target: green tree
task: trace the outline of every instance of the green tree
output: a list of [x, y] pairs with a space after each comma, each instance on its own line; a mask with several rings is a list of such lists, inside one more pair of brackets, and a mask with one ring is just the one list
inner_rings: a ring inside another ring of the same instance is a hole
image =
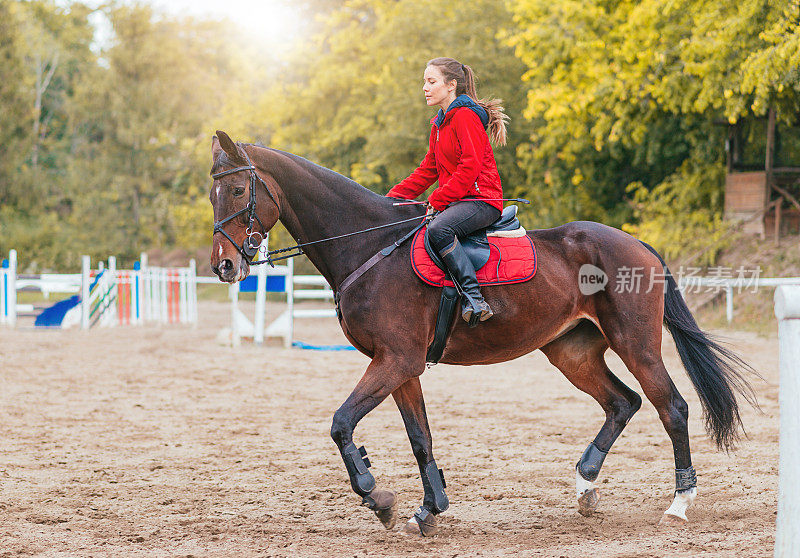
[[92, 29], [87, 20], [90, 10], [78, 2], [65, 9], [49, 1], [4, 3], [0, 9], [1, 24], [10, 28], [2, 44], [9, 63], [2, 68], [9, 73], [1, 81], [13, 87], [13, 96], [3, 96], [4, 128], [8, 131], [2, 142], [6, 153], [0, 166], [0, 198], [3, 202], [0, 212], [0, 247], [4, 252], [13, 245], [28, 257], [53, 262], [62, 254], [62, 218], [68, 212], [71, 201], [68, 182], [63, 177], [63, 165], [70, 155], [72, 140], [69, 129], [70, 111], [69, 104], [73, 89], [83, 73], [95, 63], [90, 48]]
[[[787, 32], [793, 31], [790, 2], [771, 3], [763, 0], [704, 2], [699, 0], [631, 1], [576, 0], [572, 1], [516, 0], [512, 4], [516, 27], [507, 38], [528, 68], [524, 80], [528, 88], [527, 117], [538, 123], [528, 145], [522, 148], [534, 197], [541, 202], [550, 225], [565, 219], [592, 218], [625, 228], [644, 237], [661, 249], [684, 249], [713, 233], [719, 235], [721, 219], [725, 128], [717, 123], [722, 119], [732, 122], [752, 114], [762, 114], [773, 99], [780, 80], [791, 81], [791, 62], [770, 77], [776, 85], [760, 89], [763, 78], [758, 69]], [[788, 94], [787, 107], [797, 100], [796, 94]], [[539, 187], [541, 176], [547, 187]]]
[[521, 116], [524, 99], [517, 85], [524, 68], [511, 49], [498, 41], [498, 31], [511, 23], [511, 15], [501, 2], [484, 0], [456, 5], [444, 1], [400, 0], [351, 0], [324, 12], [322, 28], [309, 44], [293, 57], [280, 84], [267, 92], [269, 110], [262, 114], [274, 133], [264, 139], [272, 145], [303, 155], [314, 161], [334, 169], [379, 192], [384, 192], [414, 169], [425, 153], [430, 119], [435, 113], [424, 104], [421, 89], [425, 62], [437, 56], [451, 56], [473, 66], [479, 78], [478, 92], [481, 96], [502, 98], [511, 117], [509, 145], [496, 151], [502, 178], [512, 191], [522, 178], [516, 163], [515, 152], [517, 146], [530, 132]]
[[93, 241], [96, 250], [134, 259], [145, 248], [166, 247], [181, 243], [191, 248], [208, 239], [211, 215], [207, 200], [209, 123], [228, 102], [229, 91], [247, 89], [244, 77], [248, 69], [243, 49], [226, 37], [236, 36], [231, 28], [216, 22], [158, 16], [147, 5], [112, 5], [106, 13], [113, 30], [113, 41], [101, 54], [105, 67], [80, 95], [86, 102], [80, 111], [86, 125], [94, 128], [94, 141], [85, 143], [74, 174], [90, 178], [86, 193], [73, 215], [73, 227], [78, 230], [83, 215], [90, 214], [106, 225], [104, 237]]

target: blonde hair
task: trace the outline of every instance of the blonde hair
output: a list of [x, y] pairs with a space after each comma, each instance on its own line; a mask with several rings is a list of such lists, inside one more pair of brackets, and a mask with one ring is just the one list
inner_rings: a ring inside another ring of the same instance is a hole
[[462, 64], [453, 58], [439, 57], [429, 61], [426, 66], [434, 66], [440, 69], [446, 82], [456, 80], [456, 95], [466, 94], [486, 111], [489, 117], [488, 128], [489, 140], [496, 145], [505, 145], [507, 138], [507, 124], [509, 117], [505, 114], [501, 99], [478, 99], [476, 89], [474, 72], [469, 65]]

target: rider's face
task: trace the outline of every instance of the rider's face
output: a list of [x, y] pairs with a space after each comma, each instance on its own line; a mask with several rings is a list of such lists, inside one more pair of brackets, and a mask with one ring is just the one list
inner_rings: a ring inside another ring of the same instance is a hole
[[424, 73], [424, 79], [423, 90], [428, 106], [439, 106], [445, 111], [455, 97], [456, 81], [452, 80], [448, 83], [446, 83], [441, 69], [436, 66], [427, 66]]

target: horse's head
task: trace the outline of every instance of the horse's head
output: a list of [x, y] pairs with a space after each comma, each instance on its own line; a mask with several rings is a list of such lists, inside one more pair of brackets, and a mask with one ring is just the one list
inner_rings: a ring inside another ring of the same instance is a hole
[[249, 261], [258, 257], [257, 250], [264, 237], [279, 219], [279, 207], [272, 193], [253, 167], [251, 160], [243, 147], [233, 142], [225, 132], [218, 131], [212, 140], [213, 165], [211, 172], [213, 180], [210, 197], [214, 212], [214, 230], [211, 260], [211, 268], [223, 282], [234, 282], [244, 279], [249, 273]]

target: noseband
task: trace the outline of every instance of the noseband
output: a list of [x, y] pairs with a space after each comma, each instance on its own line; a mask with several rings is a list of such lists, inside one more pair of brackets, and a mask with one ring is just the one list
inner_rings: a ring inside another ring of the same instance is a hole
[[[243, 166], [213, 174], [211, 179], [217, 179], [227, 175], [243, 171], [250, 171], [250, 194], [248, 203], [244, 208], [221, 220], [214, 223], [213, 234], [222, 233], [240, 253], [252, 264], [268, 263], [275, 267], [269, 253], [266, 260], [257, 262], [253, 261], [264, 238], [265, 228], [256, 212], [256, 182], [260, 183], [278, 209], [280, 216], [280, 206], [264, 181], [256, 174], [255, 169], [246, 152], [242, 150], [248, 164]], [[249, 223], [246, 232], [247, 237], [241, 245], [237, 244], [234, 240], [222, 227], [228, 222], [244, 213], [248, 214]], [[260, 232], [253, 230], [256, 221], [260, 227]]]

